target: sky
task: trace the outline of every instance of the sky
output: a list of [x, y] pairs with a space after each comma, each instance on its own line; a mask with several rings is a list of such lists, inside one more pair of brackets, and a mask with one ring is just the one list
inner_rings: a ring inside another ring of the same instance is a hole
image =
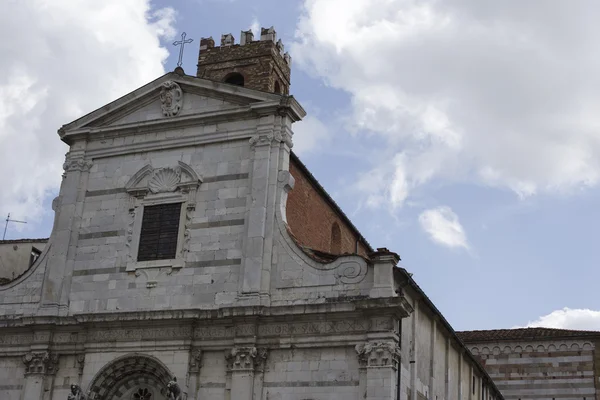
[[292, 57], [291, 93], [309, 113], [304, 120], [294, 125], [294, 150], [373, 246], [386, 247], [400, 254], [402, 264], [457, 331], [534, 326], [600, 330], [599, 262], [600, 214], [600, 29], [600, 2], [549, 0], [486, 2], [478, 0], [162, 0], [7, 0], [8, 12], [0, 13], [0, 171], [0, 215], [28, 222], [9, 225], [6, 238], [49, 237], [52, 225], [51, 200], [57, 195], [66, 148], [56, 133], [59, 127], [176, 68], [178, 49], [171, 44], [184, 30], [194, 41], [185, 48], [183, 67], [187, 74], [194, 75], [200, 38], [232, 33], [238, 43], [240, 31], [273, 26]]

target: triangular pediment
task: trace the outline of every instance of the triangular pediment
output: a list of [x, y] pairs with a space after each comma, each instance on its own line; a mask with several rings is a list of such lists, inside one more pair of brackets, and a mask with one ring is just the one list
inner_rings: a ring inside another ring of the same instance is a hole
[[171, 72], [112, 102], [62, 127], [59, 132], [64, 141], [69, 142], [68, 137], [72, 133], [77, 133], [88, 130], [97, 130], [108, 127], [112, 128], [120, 126], [129, 127], [141, 124], [158, 123], [184, 119], [194, 116], [234, 113], [261, 104], [275, 104], [282, 101], [283, 96], [271, 93], [263, 92], [242, 87], [175, 73]]

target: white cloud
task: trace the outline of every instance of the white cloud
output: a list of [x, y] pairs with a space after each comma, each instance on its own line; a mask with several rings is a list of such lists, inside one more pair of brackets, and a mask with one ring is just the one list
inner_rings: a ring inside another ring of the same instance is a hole
[[[438, 178], [471, 182], [509, 189], [523, 197], [541, 193], [569, 192], [579, 188], [597, 185], [600, 180], [600, 115], [596, 112], [600, 101], [600, 57], [594, 37], [600, 36], [600, 26], [592, 16], [600, 13], [600, 3], [593, 1], [566, 2], [537, 0], [527, 2], [515, 1], [490, 3], [472, 0], [305, 0], [303, 13], [297, 25], [297, 39], [291, 49], [296, 65], [352, 95], [351, 128], [370, 138], [374, 134], [381, 138], [382, 161], [373, 165], [373, 171], [381, 176], [386, 185], [364, 195], [371, 199], [384, 199], [397, 206], [416, 188]], [[398, 174], [396, 164], [385, 159], [404, 159], [402, 173]]]
[[301, 156], [313, 151], [315, 151], [328, 142], [331, 136], [327, 127], [316, 117], [309, 115], [302, 120], [294, 124], [293, 129], [294, 133], [293, 140], [293, 151]]
[[429, 235], [432, 241], [441, 245], [451, 248], [462, 248], [467, 249], [469, 248], [466, 235], [457, 215], [453, 212], [451, 208], [446, 206], [441, 206], [436, 208], [423, 211], [420, 215], [418, 219], [422, 229]]
[[254, 17], [251, 24], [249, 28], [252, 32], [254, 36], [254, 37], [257, 41], [260, 37], [261, 31], [261, 27], [260, 23], [257, 18], [258, 17]]
[[596, 311], [588, 309], [578, 309], [562, 308], [564, 309], [554, 311], [549, 314], [542, 316], [536, 320], [528, 323], [525, 327], [540, 327], [566, 329], [581, 330], [600, 330], [600, 311]]
[[65, 1], [22, 0], [8, 2], [0, 16], [0, 132], [0, 216], [11, 212], [14, 218], [29, 220], [28, 228], [36, 226], [33, 222], [42, 212], [41, 203], [51, 192], [58, 190], [62, 172], [62, 165], [67, 147], [61, 143], [56, 132], [63, 125], [164, 74], [163, 63], [169, 54], [159, 41], [161, 37], [172, 39], [175, 13], [171, 8], [152, 10], [148, 0]]

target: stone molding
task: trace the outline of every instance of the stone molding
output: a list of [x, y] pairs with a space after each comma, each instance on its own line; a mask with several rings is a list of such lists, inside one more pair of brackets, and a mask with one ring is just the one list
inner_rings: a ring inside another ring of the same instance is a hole
[[160, 98], [161, 104], [161, 108], [164, 116], [168, 117], [172, 117], [178, 115], [182, 107], [183, 101], [183, 92], [181, 88], [178, 84], [170, 80], [165, 82], [161, 86]]
[[25, 375], [39, 374], [46, 375], [50, 375], [55, 374], [58, 368], [58, 355], [54, 353], [50, 353], [49, 351], [44, 351], [42, 352], [29, 352], [23, 356], [23, 361], [25, 365]]
[[266, 359], [267, 355], [267, 349], [263, 348], [258, 349], [253, 346], [249, 347], [234, 347], [226, 357], [227, 365], [228, 369], [233, 372], [243, 372], [254, 371], [256, 367], [260, 367]]
[[358, 356], [360, 367], [375, 367], [379, 368], [384, 367], [388, 367], [397, 368], [400, 357], [400, 347], [394, 342], [370, 342], [357, 345], [355, 349], [356, 349]]

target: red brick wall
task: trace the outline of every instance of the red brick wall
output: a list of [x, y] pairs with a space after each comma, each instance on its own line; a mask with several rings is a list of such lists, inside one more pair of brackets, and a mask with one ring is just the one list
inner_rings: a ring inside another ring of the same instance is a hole
[[[332, 226], [336, 221], [339, 226], [341, 234], [340, 253], [356, 253], [356, 243], [358, 236], [322, 195], [298, 166], [293, 159], [290, 159], [290, 172], [295, 180], [294, 189], [289, 193], [286, 208], [287, 220], [290, 230], [302, 245], [317, 250], [331, 253]], [[364, 243], [359, 242], [359, 255], [367, 256], [368, 251]]]

